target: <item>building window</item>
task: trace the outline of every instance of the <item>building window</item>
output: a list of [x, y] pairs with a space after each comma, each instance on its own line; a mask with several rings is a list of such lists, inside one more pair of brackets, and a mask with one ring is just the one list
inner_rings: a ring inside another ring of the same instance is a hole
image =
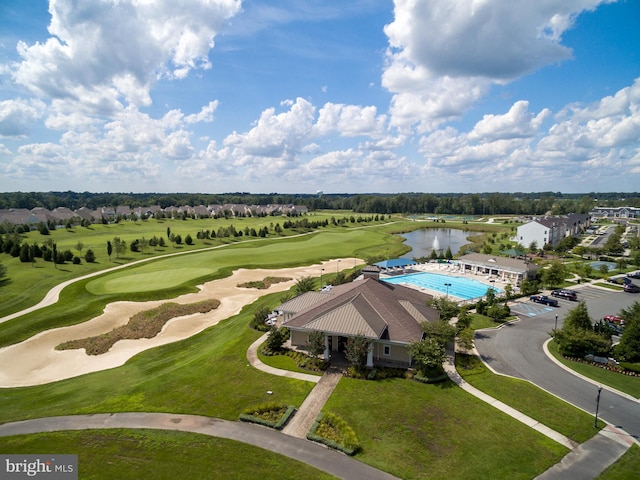
[[390, 346], [391, 345], [384, 345], [383, 348], [383, 354], [387, 356], [391, 355]]

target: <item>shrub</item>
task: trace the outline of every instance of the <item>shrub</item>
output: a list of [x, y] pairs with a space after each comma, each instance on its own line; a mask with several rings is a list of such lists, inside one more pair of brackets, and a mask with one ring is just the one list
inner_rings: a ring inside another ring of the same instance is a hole
[[266, 325], [265, 322], [269, 315], [272, 310], [268, 307], [263, 305], [258, 308], [254, 313], [253, 317], [249, 325], [255, 330], [262, 331], [266, 331], [270, 330], [270, 326]]
[[354, 430], [341, 418], [334, 414], [328, 413], [320, 413], [307, 435], [307, 439], [324, 444], [329, 447], [343, 452], [349, 455], [354, 455], [361, 447]]
[[85, 255], [85, 260], [87, 263], [91, 263], [95, 262], [95, 255], [93, 251], [94, 250], [88, 249]]

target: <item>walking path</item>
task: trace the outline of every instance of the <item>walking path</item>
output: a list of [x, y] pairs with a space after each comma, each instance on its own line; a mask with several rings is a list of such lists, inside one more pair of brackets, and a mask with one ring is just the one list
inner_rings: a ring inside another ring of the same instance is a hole
[[596, 478], [607, 468], [623, 455], [634, 442], [627, 434], [608, 424], [604, 429], [587, 441], [571, 451], [558, 463], [536, 478], [536, 480], [591, 480]]
[[326, 402], [342, 377], [342, 371], [338, 368], [331, 367], [321, 376], [289, 371], [275, 368], [267, 365], [260, 361], [258, 357], [257, 351], [260, 346], [266, 339], [269, 334], [265, 334], [254, 342], [249, 348], [247, 352], [247, 358], [252, 366], [262, 371], [272, 374], [313, 382], [317, 384], [311, 391], [295, 414], [289, 421], [283, 430], [285, 434], [304, 439], [310, 428]]
[[299, 438], [305, 438], [313, 423], [337, 385], [342, 376], [342, 371], [337, 368], [330, 367], [321, 378], [321, 379], [308, 395], [296, 413], [283, 430], [283, 433]]
[[170, 430], [196, 433], [230, 439], [259, 447], [301, 461], [339, 478], [351, 480], [391, 480], [396, 478], [348, 456], [315, 443], [290, 436], [269, 428], [249, 423], [229, 421], [215, 418], [191, 415], [159, 413], [140, 413], [139, 412], [51, 417], [9, 423], [0, 425], [0, 436], [20, 435], [69, 430], [131, 428]]
[[500, 410], [510, 416], [570, 449], [574, 449], [578, 444], [567, 437], [544, 425], [530, 417], [518, 411], [498, 400], [488, 395], [467, 383], [459, 374], [455, 367], [453, 352], [448, 352], [447, 359], [444, 365], [445, 370], [451, 380], [464, 390], [474, 396]]

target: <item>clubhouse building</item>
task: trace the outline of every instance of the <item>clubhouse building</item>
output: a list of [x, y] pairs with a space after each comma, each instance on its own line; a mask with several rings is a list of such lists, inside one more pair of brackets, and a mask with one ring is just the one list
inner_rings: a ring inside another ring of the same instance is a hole
[[438, 311], [425, 304], [430, 295], [408, 287], [386, 283], [379, 280], [379, 267], [371, 266], [363, 269], [364, 278], [330, 288], [323, 291], [311, 291], [298, 296], [278, 307], [282, 314], [282, 325], [290, 330], [292, 347], [305, 350], [307, 347], [310, 333], [319, 331], [324, 334], [325, 347], [324, 358], [328, 360], [334, 352], [344, 352], [347, 341], [350, 337], [363, 337], [371, 341], [371, 347], [368, 354], [367, 366], [386, 366], [409, 367], [413, 364], [408, 351], [408, 345], [424, 338], [423, 323], [437, 321], [439, 317]]

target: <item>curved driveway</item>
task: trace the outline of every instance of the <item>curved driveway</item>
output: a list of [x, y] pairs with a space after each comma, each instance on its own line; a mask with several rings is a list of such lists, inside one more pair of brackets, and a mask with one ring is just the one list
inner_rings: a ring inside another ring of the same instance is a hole
[[[558, 328], [561, 327], [565, 314], [577, 304], [560, 299], [560, 308], [553, 309], [528, 302], [516, 303], [512, 306], [512, 311], [528, 312], [536, 316], [519, 315], [520, 321], [499, 328], [477, 332], [475, 344], [480, 355], [490, 368], [496, 372], [528, 380], [540, 387], [589, 413], [594, 414], [596, 407], [597, 385], [594, 381], [583, 378], [559, 366], [544, 353], [543, 344], [550, 338], [549, 333], [554, 327], [556, 314], [558, 314]], [[634, 438], [637, 444], [640, 437], [640, 401], [603, 385], [598, 412], [599, 417], [607, 422], [620, 428]], [[578, 289], [580, 300], [585, 300], [591, 317], [596, 320], [608, 313], [615, 313], [639, 300], [640, 296], [621, 292], [608, 291], [592, 286], [585, 286]]]

